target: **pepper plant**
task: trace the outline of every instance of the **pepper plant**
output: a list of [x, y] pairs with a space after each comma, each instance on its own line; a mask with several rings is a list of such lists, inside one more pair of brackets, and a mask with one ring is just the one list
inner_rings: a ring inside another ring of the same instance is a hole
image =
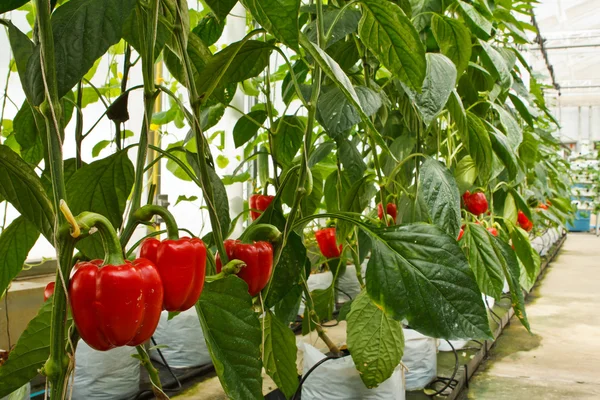
[[[205, 0], [195, 9], [182, 0], [9, 0], [0, 5], [0, 14], [22, 7], [33, 19], [32, 38], [3, 18], [26, 100], [11, 123], [6, 123], [0, 148], [0, 197], [22, 214], [0, 235], [0, 248], [10, 252], [1, 265], [0, 293], [6, 291], [41, 233], [55, 246], [58, 265], [54, 294], [31, 323], [0, 370], [0, 397], [17, 389], [40, 372], [48, 378], [50, 398], [66, 398], [78, 338], [90, 337], [77, 331], [79, 298], [67, 296], [76, 248], [78, 260], [101, 260], [118, 265], [137, 248], [130, 241], [137, 225], [150, 222], [158, 214], [166, 222], [169, 239], [178, 239], [178, 228], [167, 210], [158, 206], [153, 187], [146, 191], [145, 171], [163, 160], [174, 176], [197, 184], [210, 227], [196, 250], [204, 286], [197, 281], [190, 290], [201, 296], [195, 305], [216, 372], [228, 397], [236, 399], [262, 398], [262, 367], [288, 399], [298, 390], [295, 336], [289, 327], [304, 300], [303, 333], [316, 331], [334, 353], [340, 350], [329, 338], [321, 322], [334, 318], [337, 279], [353, 262], [363, 292], [346, 307], [348, 349], [367, 388], [387, 380], [401, 360], [404, 345], [401, 320], [425, 335], [448, 339], [487, 339], [492, 337], [482, 293], [499, 299], [506, 279], [517, 316], [529, 330], [521, 288], [530, 286], [539, 273], [540, 259], [532, 248], [527, 230], [563, 225], [572, 212], [568, 198], [568, 166], [557, 154], [558, 143], [552, 135], [557, 123], [547, 109], [541, 85], [519, 52], [534, 27], [524, 21], [531, 15], [533, 1], [477, 0], [328, 0], [241, 0], [248, 17], [247, 35], [231, 44], [219, 40], [237, 0]], [[164, 286], [164, 309], [179, 312], [197, 300], [166, 298], [181, 291], [181, 282], [171, 281], [187, 256], [177, 258], [172, 244], [148, 241], [142, 245], [142, 254], [155, 263]], [[105, 116], [114, 123], [115, 138], [95, 144], [93, 157], [114, 147], [111, 155], [86, 164], [81, 149], [90, 132], [83, 132], [87, 103], [106, 102]], [[246, 181], [254, 193], [245, 212], [231, 220], [226, 185]], [[143, 92], [143, 123], [135, 133], [124, 129], [131, 91]], [[158, 147], [151, 137], [171, 123], [190, 132], [175, 145]], [[325, 263], [336, 278], [328, 289], [311, 291], [307, 281], [312, 270]], [[221, 175], [219, 169], [229, 161], [222, 145], [230, 138], [245, 154], [233, 175]], [[166, 397], [144, 347], [139, 345], [139, 359], [149, 371], [157, 398]], [[108, 56], [111, 70], [104, 86], [91, 83], [100, 58]], [[228, 107], [240, 112], [238, 123], [222, 132], [214, 128]], [[76, 158], [63, 159], [62, 144], [74, 132]], [[238, 92], [251, 99], [252, 109], [239, 110], [232, 101]], [[157, 65], [165, 65], [172, 79], [167, 82], [155, 75]], [[158, 96], [169, 98], [169, 110], [155, 112]], [[247, 229], [238, 237], [230, 237], [234, 225], [243, 220]], [[141, 86], [129, 86], [132, 74], [143, 77]], [[368, 258], [365, 276], [358, 267]], [[474, 209], [469, 200], [473, 194], [479, 199]], [[138, 344], [130, 339], [110, 345]], [[179, 239], [190, 246], [200, 239]]]

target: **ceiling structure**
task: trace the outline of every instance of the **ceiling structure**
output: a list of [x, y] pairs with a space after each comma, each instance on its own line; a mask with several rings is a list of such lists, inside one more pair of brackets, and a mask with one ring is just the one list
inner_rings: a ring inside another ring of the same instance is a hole
[[[535, 7], [535, 13], [540, 32], [543, 39], [549, 62], [553, 69], [556, 82], [560, 88], [560, 100], [558, 91], [549, 89], [548, 94], [551, 104], [558, 107], [579, 107], [600, 106], [600, 0], [542, 0]], [[535, 70], [545, 75], [544, 81], [549, 84], [553, 84], [539, 45], [535, 43], [529, 47], [530, 55], [530, 60]]]

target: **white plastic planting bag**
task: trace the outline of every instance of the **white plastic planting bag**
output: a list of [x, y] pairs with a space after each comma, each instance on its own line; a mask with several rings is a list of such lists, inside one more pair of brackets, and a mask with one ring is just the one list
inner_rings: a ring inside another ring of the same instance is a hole
[[338, 277], [338, 282], [337, 289], [338, 287], [337, 299], [338, 303], [344, 303], [349, 301], [355, 298], [361, 292], [361, 288], [360, 284], [356, 275], [356, 269], [355, 265], [351, 264], [346, 267], [345, 273]]
[[1, 400], [29, 400], [30, 398], [30, 385], [28, 382], [27, 384], [18, 389], [10, 394], [0, 399]]
[[[402, 367], [398, 366], [390, 378], [381, 384], [377, 388], [369, 389], [363, 383], [351, 357], [347, 356], [339, 359], [328, 360], [316, 368], [305, 381], [302, 387], [302, 400], [405, 400], [405, 389], [403, 384]], [[308, 344], [304, 344], [303, 374], [307, 373], [314, 365], [325, 357], [319, 350]]]
[[138, 353], [134, 347], [125, 346], [105, 351], [97, 351], [88, 346], [84, 341], [80, 339], [76, 351], [76, 363], [72, 398], [76, 400], [123, 400], [135, 397], [139, 391], [140, 369], [140, 361], [131, 356]]
[[404, 355], [402, 361], [408, 369], [405, 375], [405, 382], [406, 390], [417, 390], [422, 389], [429, 383], [437, 377], [437, 339], [423, 335], [416, 331], [411, 329], [403, 329], [405, 341]]
[[[195, 308], [192, 308], [181, 313], [169, 321], [168, 318], [168, 312], [163, 311], [160, 318], [158, 326], [153, 336], [157, 344], [161, 346], [160, 350], [170, 367], [177, 368], [185, 368], [201, 366], [211, 363], [211, 359], [200, 324]], [[156, 350], [152, 350], [151, 355], [152, 359], [162, 363], [162, 359]]]

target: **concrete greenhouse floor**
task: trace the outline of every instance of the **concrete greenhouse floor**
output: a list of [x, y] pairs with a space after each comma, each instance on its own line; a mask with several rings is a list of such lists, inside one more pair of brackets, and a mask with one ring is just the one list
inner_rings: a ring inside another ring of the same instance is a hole
[[527, 400], [542, 399], [547, 400], [600, 399], [600, 315], [597, 310], [600, 303], [600, 238], [590, 234], [571, 234], [568, 237], [557, 257], [547, 268], [544, 275], [527, 299], [527, 311], [533, 334], [529, 334], [514, 317], [490, 352], [489, 358], [479, 369], [469, 383], [469, 390], [464, 392], [462, 399], [489, 400]]

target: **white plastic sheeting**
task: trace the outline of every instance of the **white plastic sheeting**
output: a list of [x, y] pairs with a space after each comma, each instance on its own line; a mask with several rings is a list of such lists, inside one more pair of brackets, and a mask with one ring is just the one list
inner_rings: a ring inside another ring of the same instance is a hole
[[[402, 366], [398, 366], [390, 378], [381, 384], [377, 388], [369, 389], [363, 383], [351, 357], [347, 356], [342, 358], [329, 360], [320, 365], [306, 380], [302, 387], [302, 400], [309, 400], [405, 400], [405, 389], [403, 383]], [[326, 356], [314, 347], [308, 344], [304, 344], [303, 375], [307, 373], [314, 365]]]
[[[168, 318], [168, 312], [164, 311], [161, 315], [158, 326], [153, 336], [156, 341], [157, 345], [161, 346], [160, 350], [170, 367], [175, 368], [184, 368], [202, 366], [212, 362], [198, 318], [195, 307], [181, 313], [169, 321]], [[151, 358], [156, 361], [163, 363], [157, 350], [151, 351]]]
[[426, 336], [412, 329], [403, 329], [405, 341], [404, 355], [402, 361], [408, 369], [405, 375], [405, 382], [406, 390], [417, 390], [422, 389], [429, 383], [437, 377], [437, 339]]
[[81, 339], [76, 348], [76, 364], [72, 400], [121, 400], [130, 399], [136, 396], [139, 390], [140, 370], [140, 361], [131, 356], [138, 353], [134, 347], [125, 346], [106, 351], [96, 351], [89, 346]]

